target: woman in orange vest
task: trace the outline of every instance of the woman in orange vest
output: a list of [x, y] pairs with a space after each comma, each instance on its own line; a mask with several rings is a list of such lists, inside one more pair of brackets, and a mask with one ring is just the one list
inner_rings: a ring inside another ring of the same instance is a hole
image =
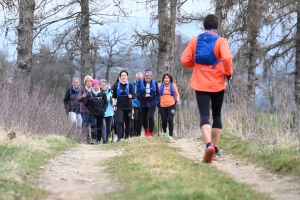
[[[191, 39], [191, 40], [181, 56], [181, 63], [187, 68], [194, 68], [190, 82], [190, 86], [195, 90], [198, 107], [200, 114], [200, 127], [206, 143], [206, 150], [203, 158], [203, 162], [210, 163], [214, 160], [220, 159], [221, 155], [218, 146], [222, 130], [221, 111], [223, 101], [225, 86], [226, 88], [225, 79], [226, 77], [230, 79], [233, 71], [232, 62], [232, 57], [227, 40], [219, 36], [217, 32], [220, 26], [218, 16], [211, 14], [204, 18], [204, 26], [205, 32]], [[209, 122], [210, 112], [210, 106], [212, 109], [213, 122], [211, 127]]]
[[[176, 105], [179, 105], [179, 95], [177, 86], [173, 83], [173, 79], [171, 75], [169, 73], [165, 73], [162, 78], [162, 82], [158, 84], [160, 96], [160, 106], [159, 110], [161, 117], [162, 125], [163, 133], [164, 131], [163, 137], [173, 139], [174, 119], [175, 114], [176, 110]], [[169, 133], [166, 131], [167, 127], [168, 124], [169, 126]]]

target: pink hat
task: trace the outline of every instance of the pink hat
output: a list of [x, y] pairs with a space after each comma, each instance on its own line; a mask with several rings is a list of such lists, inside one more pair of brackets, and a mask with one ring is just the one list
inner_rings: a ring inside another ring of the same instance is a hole
[[99, 79], [93, 79], [92, 83], [92, 87], [93, 86], [97, 84], [100, 85], [99, 81], [97, 80]]

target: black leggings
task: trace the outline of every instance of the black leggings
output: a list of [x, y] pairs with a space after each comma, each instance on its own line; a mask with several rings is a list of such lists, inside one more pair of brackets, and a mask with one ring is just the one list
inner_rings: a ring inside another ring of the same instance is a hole
[[[148, 108], [141, 108], [142, 126], [143, 124], [144, 129], [145, 129], [149, 128], [149, 132], [153, 133], [154, 125], [154, 115], [156, 108], [156, 106], [152, 106]], [[149, 121], [149, 126], [148, 124]]]
[[221, 112], [224, 94], [224, 90], [223, 90], [219, 92], [206, 92], [196, 91], [196, 97], [199, 111], [200, 115], [200, 127], [201, 127], [206, 124], [211, 124], [209, 123], [210, 113], [210, 104], [211, 102], [212, 115], [213, 121], [212, 128], [217, 128], [222, 129]]
[[132, 135], [131, 130], [131, 124], [132, 110], [127, 110], [117, 109], [116, 114], [116, 126], [118, 138], [119, 141], [122, 137], [123, 135], [124, 125], [124, 121], [125, 123], [125, 138], [128, 138], [130, 134], [131, 135]]
[[137, 136], [141, 136], [141, 127], [142, 129], [141, 115], [140, 108], [136, 107], [134, 107], [134, 132], [133, 130], [134, 134], [132, 135]]
[[176, 106], [174, 103], [174, 105], [167, 107], [161, 107], [160, 110], [161, 120], [162, 124], [162, 128], [164, 132], [165, 133], [166, 133], [167, 125], [168, 123], [169, 127], [169, 135], [172, 136], [173, 136], [174, 122], [174, 118], [176, 110]]
[[106, 132], [106, 141], [109, 141], [107, 140], [109, 135], [111, 132], [112, 124], [113, 116], [107, 116], [109, 117], [104, 117], [106, 128], [105, 126]]

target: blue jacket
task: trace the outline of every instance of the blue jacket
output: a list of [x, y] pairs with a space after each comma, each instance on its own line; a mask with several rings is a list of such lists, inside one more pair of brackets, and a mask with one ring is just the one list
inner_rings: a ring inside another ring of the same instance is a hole
[[[159, 102], [160, 98], [158, 86], [157, 82], [155, 80], [151, 80], [150, 87], [150, 97], [145, 97], [145, 88], [141, 88], [142, 83], [144, 87], [146, 87], [146, 83], [144, 79], [141, 79], [138, 83], [139, 86], [137, 90], [137, 95], [140, 105], [141, 108], [148, 108], [154, 106], [156, 106]], [[143, 83], [140, 82], [143, 81]], [[154, 87], [156, 88], [153, 88]]]
[[112, 93], [110, 89], [107, 89], [105, 92], [105, 93], [107, 97], [108, 104], [105, 114], [104, 118], [105, 117], [115, 116], [114, 115], [114, 111], [111, 98], [112, 98]]
[[[132, 102], [133, 107], [139, 107], [139, 102], [138, 98], [134, 98]], [[137, 94], [137, 90], [139, 86], [138, 82], [136, 81], [131, 82], [133, 83], [135, 94]]]

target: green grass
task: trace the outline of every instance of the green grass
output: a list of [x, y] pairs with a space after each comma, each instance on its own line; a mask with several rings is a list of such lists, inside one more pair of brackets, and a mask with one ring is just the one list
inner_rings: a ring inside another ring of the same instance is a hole
[[200, 163], [198, 166], [194, 162], [183, 157], [178, 154], [179, 150], [168, 146], [168, 140], [156, 137], [151, 139], [145, 138], [134, 138], [114, 144], [100, 146], [99, 149], [122, 149], [125, 153], [119, 156], [108, 159], [106, 163], [101, 163], [108, 166], [107, 170], [111, 176], [121, 182], [122, 187], [120, 190], [107, 194], [99, 199], [168, 199], [172, 200], [197, 199], [213, 200], [224, 199], [232, 200], [237, 199], [270, 199], [269, 196], [251, 190], [249, 186], [237, 183], [219, 171], [211, 164]]
[[283, 175], [291, 175], [300, 176], [300, 150], [299, 146], [293, 145], [284, 145], [278, 146], [280, 145], [274, 146], [273, 144], [266, 142], [262, 143], [256, 143], [248, 141], [242, 140], [240, 138], [227, 134], [223, 134], [220, 143], [220, 148], [224, 149], [224, 153], [230, 153], [235, 155], [238, 157], [243, 159], [247, 158], [248, 161], [264, 166], [265, 168]]
[[60, 152], [73, 146], [75, 142], [69, 139], [63, 137], [51, 136], [48, 137], [36, 136], [25, 138], [25, 141], [20, 141], [16, 140], [9, 144], [8, 141], [2, 141], [0, 144], [0, 199], [21, 199], [23, 198], [28, 199], [32, 199], [41, 196], [45, 194], [45, 192], [39, 189], [33, 187], [28, 184], [28, 181], [39, 173], [40, 167], [48, 163], [48, 160], [56, 155]]

